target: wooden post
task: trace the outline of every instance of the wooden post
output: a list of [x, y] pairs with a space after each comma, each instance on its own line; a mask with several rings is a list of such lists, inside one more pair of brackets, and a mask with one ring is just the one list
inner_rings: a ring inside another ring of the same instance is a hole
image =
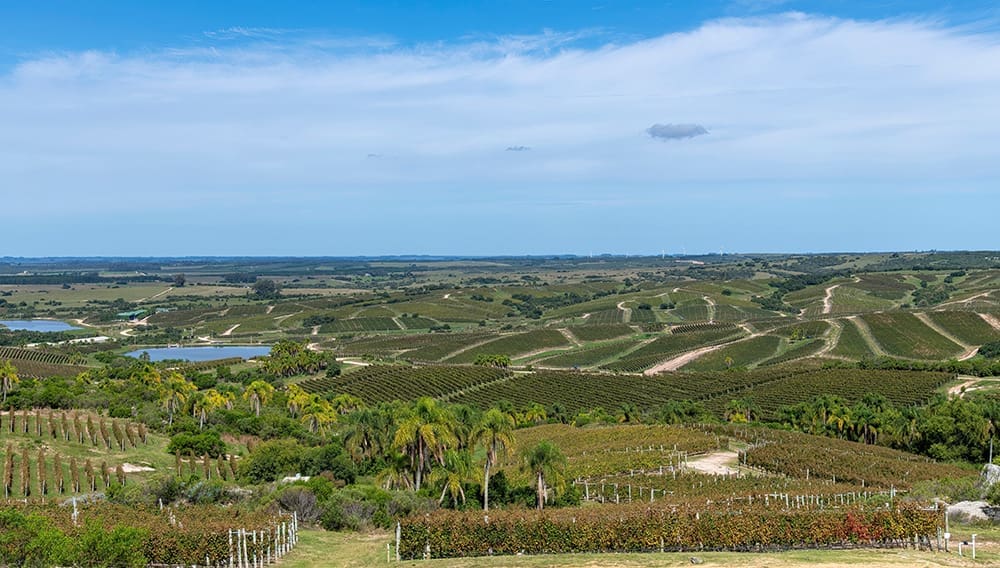
[[401, 526], [399, 522], [397, 522], [396, 531], [395, 557], [397, 562], [401, 561], [400, 560], [400, 550], [401, 530]]

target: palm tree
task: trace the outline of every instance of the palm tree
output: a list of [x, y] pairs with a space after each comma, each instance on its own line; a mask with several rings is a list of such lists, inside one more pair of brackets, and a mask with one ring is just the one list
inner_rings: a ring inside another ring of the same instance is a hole
[[168, 376], [161, 389], [161, 401], [167, 410], [169, 417], [168, 424], [172, 424], [173, 417], [176, 410], [184, 405], [192, 393], [197, 392], [197, 387], [192, 383], [184, 378], [181, 374], [175, 372]]
[[543, 509], [546, 498], [548, 486], [552, 487], [554, 495], [560, 493], [565, 485], [565, 469], [567, 461], [564, 455], [551, 441], [543, 440], [535, 446], [526, 449], [522, 456], [522, 470], [532, 475], [535, 482], [538, 502], [536, 506], [539, 510]]
[[337, 421], [337, 414], [332, 405], [328, 402], [318, 398], [313, 395], [313, 400], [304, 406], [302, 410], [301, 422], [306, 425], [310, 432], [315, 433], [321, 433], [325, 432], [327, 426]]
[[618, 416], [618, 421], [624, 423], [633, 423], [640, 422], [640, 413], [637, 407], [633, 404], [627, 403], [623, 403], [619, 408]]
[[231, 407], [232, 397], [232, 393], [221, 393], [214, 389], [208, 389], [194, 402], [193, 409], [195, 415], [199, 417], [199, 430], [203, 429], [206, 418], [208, 414], [218, 409], [225, 407]]
[[545, 408], [541, 404], [533, 403], [524, 409], [523, 417], [524, 423], [535, 425], [543, 423], [547, 420], [547, 414]]
[[335, 410], [340, 414], [348, 414], [365, 408], [365, 404], [360, 398], [347, 394], [340, 394], [333, 398], [330, 402]]
[[434, 471], [431, 475], [431, 479], [436, 482], [441, 482], [443, 487], [439, 500], [439, 504], [443, 504], [446, 497], [450, 495], [453, 505], [457, 506], [460, 501], [463, 505], [466, 500], [463, 484], [471, 478], [472, 468], [470, 452], [459, 450], [447, 450], [442, 461], [442, 467]]
[[756, 410], [752, 402], [746, 399], [736, 399], [731, 401], [726, 405], [725, 418], [731, 422], [751, 422], [756, 416]]
[[418, 492], [421, 486], [424, 471], [429, 470], [433, 460], [443, 463], [443, 455], [445, 450], [458, 444], [454, 431], [454, 421], [450, 414], [438, 405], [434, 399], [427, 397], [422, 397], [415, 402], [410, 416], [399, 425], [396, 431], [393, 444], [395, 448], [410, 457], [414, 478], [414, 489]]
[[242, 397], [250, 403], [257, 417], [260, 416], [261, 407], [269, 402], [273, 396], [275, 391], [274, 387], [268, 382], [261, 380], [256, 380], [247, 386]]
[[19, 381], [16, 367], [8, 360], [1, 362], [0, 365], [0, 391], [2, 391], [2, 402], [5, 403], [8, 394]]
[[311, 403], [315, 396], [306, 392], [297, 385], [293, 384], [288, 387], [287, 406], [289, 412], [293, 418], [297, 417], [304, 407]]
[[486, 455], [484, 471], [483, 494], [484, 511], [489, 511], [489, 485], [492, 467], [496, 464], [501, 456], [506, 454], [515, 442], [514, 438], [515, 422], [512, 416], [493, 407], [485, 413], [480, 422], [473, 431], [471, 438], [474, 444], [483, 444], [486, 450]]

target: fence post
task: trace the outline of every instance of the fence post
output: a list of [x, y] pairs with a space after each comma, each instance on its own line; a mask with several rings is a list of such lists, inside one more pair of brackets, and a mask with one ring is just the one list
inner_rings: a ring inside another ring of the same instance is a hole
[[396, 547], [395, 551], [396, 561], [399, 562], [400, 560], [400, 550], [401, 530], [401, 526], [399, 521], [397, 521], [396, 532]]

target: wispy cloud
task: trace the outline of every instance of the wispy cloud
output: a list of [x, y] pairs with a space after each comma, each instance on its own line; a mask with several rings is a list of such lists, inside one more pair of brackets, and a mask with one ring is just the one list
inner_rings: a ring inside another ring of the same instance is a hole
[[[232, 191], [274, 197], [291, 187], [333, 199], [350, 189], [381, 199], [417, 192], [429, 199], [469, 199], [468, 180], [513, 200], [524, 186], [555, 201], [597, 199], [612, 187], [637, 199], [664, 199], [677, 192], [758, 181], [768, 184], [821, 184], [848, 192], [859, 180], [879, 184], [883, 192], [907, 193], [914, 180], [998, 180], [995, 125], [1000, 123], [1000, 34], [916, 21], [867, 22], [794, 15], [713, 21], [687, 33], [587, 47], [579, 34], [556, 33], [411, 46], [398, 46], [389, 38], [348, 38], [251, 28], [218, 29], [208, 40], [150, 53], [78, 52], [29, 58], [0, 80], [0, 174], [4, 187], [24, 189], [8, 197], [10, 207], [45, 200], [56, 209], [108, 211], [163, 201], [164, 195], [225, 202]], [[673, 140], [698, 136], [698, 144], [672, 143], [670, 153], [648, 139]], [[374, 148], [391, 159], [368, 164], [361, 148]], [[516, 161], [496, 149], [524, 152]], [[529, 140], [536, 151], [510, 143]]]
[[708, 130], [702, 126], [697, 124], [655, 124], [646, 129], [647, 134], [653, 138], [663, 140], [676, 140], [692, 138], [708, 134]]

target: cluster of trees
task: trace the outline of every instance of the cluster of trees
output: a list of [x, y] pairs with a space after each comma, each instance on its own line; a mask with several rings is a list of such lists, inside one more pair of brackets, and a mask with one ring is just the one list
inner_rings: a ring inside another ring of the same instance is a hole
[[290, 340], [281, 340], [273, 346], [269, 355], [262, 360], [262, 366], [265, 371], [277, 377], [287, 377], [305, 374], [314, 374], [337, 364], [331, 354], [310, 350], [306, 344]]
[[879, 444], [928, 456], [939, 460], [984, 463], [988, 458], [990, 441], [1000, 423], [1000, 401], [989, 398], [973, 399], [938, 397], [925, 406], [897, 408], [880, 395], [868, 394], [853, 405], [840, 397], [829, 395], [820, 396], [809, 402], [781, 408], [777, 414], [777, 421], [781, 426], [808, 433], [835, 437], [870, 444]]

